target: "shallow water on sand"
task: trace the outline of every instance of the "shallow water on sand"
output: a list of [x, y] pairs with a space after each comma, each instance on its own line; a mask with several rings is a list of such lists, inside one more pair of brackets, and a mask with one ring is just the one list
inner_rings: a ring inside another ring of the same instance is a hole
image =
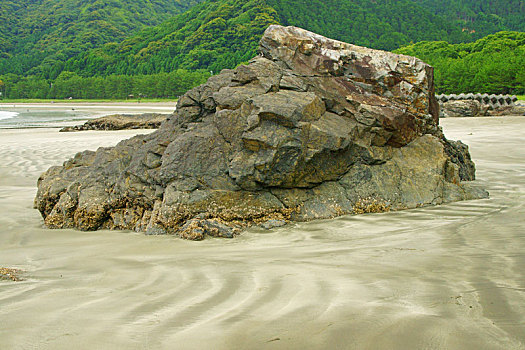
[[169, 114], [173, 112], [175, 103], [156, 104], [158, 103], [148, 104], [120, 103], [110, 104], [85, 103], [81, 104], [48, 103], [44, 104], [10, 104], [0, 103], [0, 129], [39, 128], [63, 128], [61, 127], [83, 124], [86, 120], [105, 115], [116, 114], [139, 114], [148, 112]]
[[131, 232], [48, 230], [43, 228], [39, 213], [31, 208], [39, 173], [80, 150], [113, 144], [135, 132], [118, 132], [61, 134], [49, 129], [0, 131], [0, 266], [24, 269], [25, 282], [0, 281], [0, 349], [13, 349], [371, 349], [525, 349], [525, 148], [525, 118], [501, 118], [446, 119], [442, 121], [447, 137], [469, 143], [478, 171], [478, 182], [490, 191], [492, 198], [398, 212], [355, 216], [296, 224], [270, 231], [251, 230], [232, 240], [208, 239], [202, 242], [190, 242], [166, 236], [147, 236]]

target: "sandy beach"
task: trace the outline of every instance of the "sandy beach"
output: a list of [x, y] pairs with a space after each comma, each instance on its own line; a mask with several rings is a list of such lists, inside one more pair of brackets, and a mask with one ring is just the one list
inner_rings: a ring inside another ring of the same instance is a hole
[[344, 217], [290, 225], [269, 231], [252, 229], [232, 240], [210, 239], [200, 242], [186, 241], [169, 236], [149, 236], [127, 231], [82, 232], [73, 230], [51, 230], [44, 228], [40, 214], [32, 208], [38, 176], [50, 166], [60, 164], [78, 151], [113, 145], [138, 131], [60, 133], [55, 129], [0, 129], [0, 266], [22, 270], [23, 281], [0, 281], [0, 349], [459, 349], [525, 349], [525, 133], [525, 117], [445, 119], [441, 121], [448, 138], [462, 140], [469, 145], [477, 167], [477, 183], [489, 190], [491, 198], [405, 211]]
[[0, 102], [0, 108], [18, 106], [33, 108], [84, 108], [88, 109], [97, 108], [111, 108], [115, 107], [124, 108], [139, 108], [144, 109], [150, 108], [154, 109], [165, 108], [172, 111], [177, 101], [156, 102], [145, 102], [131, 101], [123, 102], [119, 101], [111, 102], [98, 102], [80, 101], [70, 100], [72, 101], [40, 102], [25, 102], [21, 103], [13, 102], [6, 103], [4, 102]]
[[115, 102], [107, 103], [85, 102], [58, 102], [56, 103], [0, 103], [0, 129], [25, 128], [61, 128], [67, 126], [81, 125], [88, 119], [114, 114], [137, 114], [148, 113], [171, 114], [175, 110], [176, 102], [148, 102], [144, 103], [130, 102]]
[[125, 114], [156, 113], [171, 113], [175, 110], [176, 102], [147, 102], [143, 103], [131, 102], [113, 102], [109, 103], [83, 102], [72, 102], [62, 103], [59, 102], [55, 103], [0, 103], [0, 110], [11, 111], [27, 110], [30, 111], [68, 111], [87, 112], [96, 115], [103, 115], [119, 113]]

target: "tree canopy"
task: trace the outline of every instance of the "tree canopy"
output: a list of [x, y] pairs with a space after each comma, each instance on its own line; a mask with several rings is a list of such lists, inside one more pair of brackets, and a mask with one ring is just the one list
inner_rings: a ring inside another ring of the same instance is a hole
[[504, 31], [489, 35], [473, 43], [451, 44], [443, 41], [427, 42], [421, 42], [398, 49], [394, 52], [417, 57], [434, 66], [435, 70], [435, 81], [438, 93], [459, 93], [463, 92], [507, 94], [525, 94], [525, 33], [519, 32]]
[[0, 74], [11, 73], [22, 75], [40, 75], [43, 67], [64, 61], [71, 57], [87, 50], [99, 47], [109, 42], [120, 41], [141, 29], [159, 24], [168, 17], [184, 11], [203, 0], [37, 0], [1, 0], [0, 5]]

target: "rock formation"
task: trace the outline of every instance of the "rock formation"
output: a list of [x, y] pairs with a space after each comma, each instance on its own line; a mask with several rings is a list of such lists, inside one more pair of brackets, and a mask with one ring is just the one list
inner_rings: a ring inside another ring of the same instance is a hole
[[439, 109], [434, 93], [432, 68], [416, 58], [373, 50], [329, 39], [295, 27], [269, 26], [260, 42], [259, 54], [246, 65], [223, 71], [181, 97], [176, 110], [156, 132], [122, 141], [114, 147], [82, 152], [60, 166], [52, 167], [40, 177], [35, 204], [50, 228], [76, 227], [83, 230], [110, 229], [132, 229], [150, 234], [175, 234], [181, 237], [198, 240], [206, 236], [231, 237], [247, 226], [257, 224], [268, 228], [281, 225], [288, 220], [305, 220], [334, 217], [338, 215], [418, 207], [452, 201], [485, 197], [488, 193], [461, 181], [474, 179], [474, 167], [465, 144], [446, 140], [438, 123]]
[[485, 106], [490, 110], [499, 108], [504, 107], [512, 106], [518, 102], [517, 96], [513, 95], [506, 95], [484, 94], [476, 93], [478, 94], [468, 93], [466, 94], [462, 93], [460, 94], [444, 94], [436, 95], [436, 99], [437, 99], [439, 103], [445, 103], [451, 101], [466, 101], [477, 101], [481, 104]]
[[450, 100], [452, 101], [445, 102], [440, 105], [440, 110], [441, 114], [440, 117], [479, 117], [488, 115], [488, 107], [475, 100]]
[[464, 94], [462, 93], [458, 95], [454, 94], [446, 95], [436, 95], [440, 108], [440, 117], [472, 117], [495, 116], [501, 116], [505, 115], [512, 116], [518, 116], [525, 115], [525, 107], [520, 105], [516, 96], [506, 95], [472, 94], [473, 93]]
[[86, 131], [89, 130], [113, 130], [136, 129], [153, 129], [160, 128], [161, 123], [169, 116], [165, 114], [153, 113], [145, 113], [140, 115], [120, 114], [115, 114], [89, 120], [82, 125], [62, 128], [60, 132]]
[[488, 115], [493, 116], [525, 116], [525, 105], [517, 104], [510, 106], [501, 107], [497, 109], [491, 110], [488, 111]]

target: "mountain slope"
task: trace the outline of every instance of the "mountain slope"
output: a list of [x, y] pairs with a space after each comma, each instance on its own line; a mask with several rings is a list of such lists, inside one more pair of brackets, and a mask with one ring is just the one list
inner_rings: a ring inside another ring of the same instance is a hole
[[521, 0], [377, 0], [354, 0], [350, 1], [340, 0], [268, 0], [268, 3], [280, 14], [280, 22], [285, 25], [293, 25], [305, 28], [329, 37], [370, 47], [388, 50], [392, 50], [409, 43], [425, 40], [444, 40], [455, 43], [474, 41], [489, 34], [505, 30], [525, 31], [525, 1]]
[[267, 0], [280, 15], [280, 22], [284, 25], [292, 25], [304, 28], [326, 36], [368, 47], [387, 50], [392, 50], [412, 41], [429, 40], [436, 40], [443, 37], [463, 41], [469, 40], [469, 34], [461, 32], [460, 28], [452, 25], [430, 11], [415, 4], [410, 0], [379, 0], [375, 1], [361, 0], [346, 1], [338, 0], [311, 0], [307, 1], [291, 0]]
[[[299, 26], [326, 36], [368, 47], [392, 50], [415, 41], [444, 39], [451, 42], [465, 42], [475, 40], [480, 34], [463, 28], [457, 23], [439, 16], [431, 6], [420, 6], [412, 0], [378, 0], [373, 2], [362, 0], [250, 0], [209, 0], [185, 13], [175, 17], [158, 26], [146, 29], [118, 44], [109, 44], [101, 48], [79, 54], [71, 59], [62, 67], [56, 67], [40, 72], [47, 77], [56, 76], [61, 69], [77, 72], [86, 76], [116, 74], [150, 74], [173, 70], [179, 68], [218, 71], [223, 68], [231, 68], [253, 56], [258, 38], [269, 24], [276, 23]], [[454, 8], [446, 14], [452, 16]]]
[[521, 0], [420, 0], [412, 0], [422, 7], [427, 9], [433, 13], [440, 16], [458, 26], [464, 31], [474, 34], [474, 38], [480, 38], [495, 32], [504, 30], [521, 31], [525, 31], [525, 1]]
[[203, 0], [24, 0], [15, 2], [7, 0], [0, 3], [0, 56], [5, 58], [0, 64], [0, 71], [9, 71], [18, 74], [27, 74], [31, 68], [41, 64], [52, 64], [57, 61], [61, 62], [81, 52], [100, 46], [105, 43], [122, 40], [138, 30], [158, 24], [173, 15], [186, 10]]
[[211, 0], [197, 6], [187, 12], [175, 17], [156, 27], [147, 29], [132, 37], [118, 44], [108, 44], [101, 48], [84, 53], [66, 62], [65, 70], [80, 72], [85, 75], [131, 74], [150, 74], [182, 68], [191, 70], [203, 68], [213, 71], [218, 71], [223, 68], [232, 68], [242, 61], [246, 61], [255, 55], [255, 50], [260, 36], [269, 25], [277, 22], [277, 13], [262, 0]]
[[5, 0], [0, 3], [0, 57], [9, 57], [8, 51], [9, 52], [14, 49], [15, 40], [17, 39], [16, 33], [19, 23], [21, 10], [25, 9], [29, 2], [28, 0], [21, 0], [15, 1]]
[[431, 42], [421, 42], [398, 49], [394, 52], [415, 56], [434, 66], [435, 70], [435, 81], [438, 93], [458, 93], [465, 92], [482, 93], [525, 94], [525, 33], [505, 31], [490, 35], [473, 43], [451, 44], [443, 41]]

